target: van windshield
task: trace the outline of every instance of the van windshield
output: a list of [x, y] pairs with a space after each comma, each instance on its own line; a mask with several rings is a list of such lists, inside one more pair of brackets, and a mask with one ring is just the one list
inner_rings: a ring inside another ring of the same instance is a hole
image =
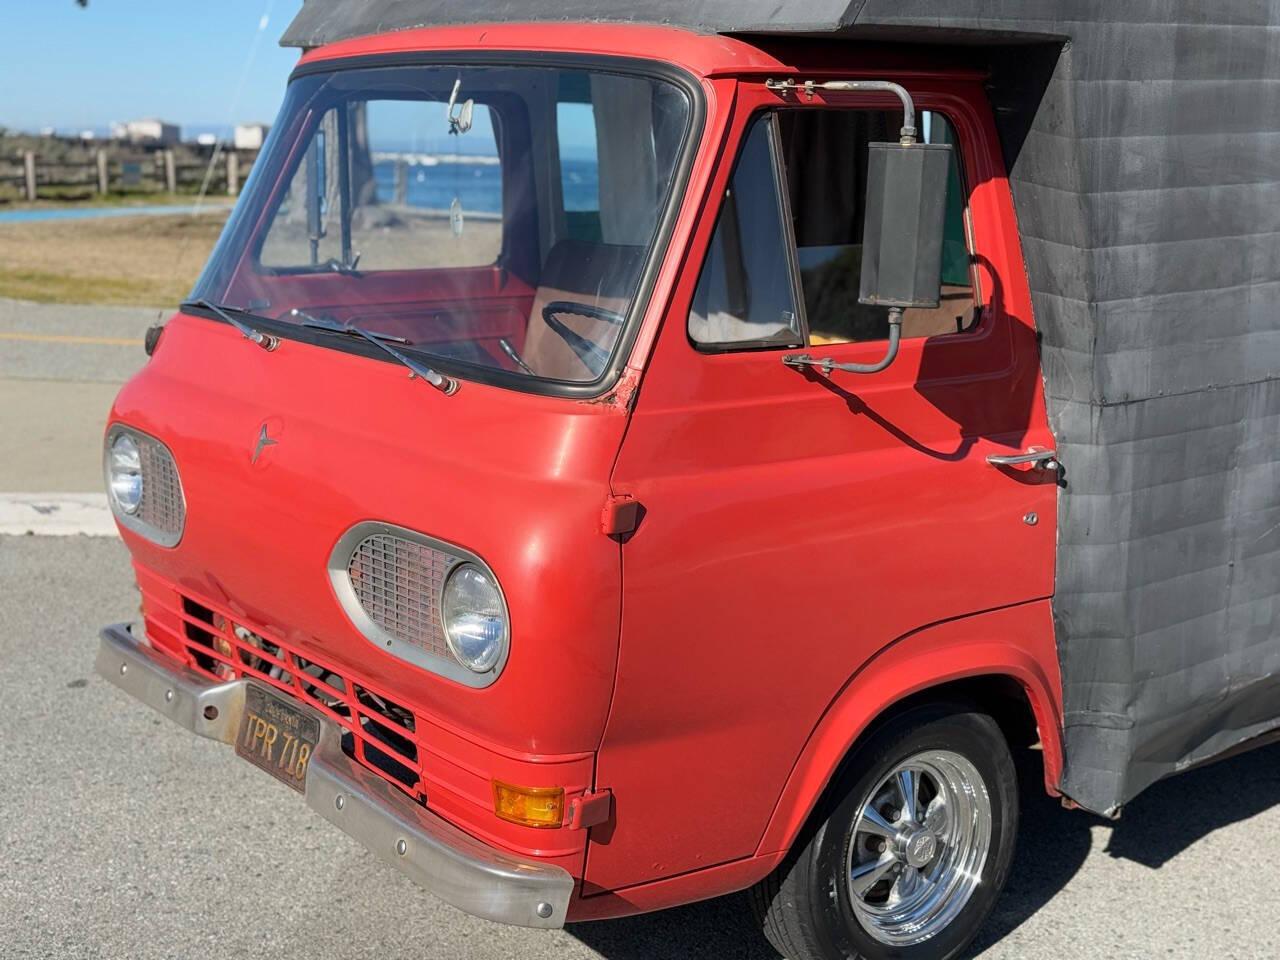
[[354, 341], [315, 328], [358, 326], [461, 376], [588, 383], [603, 378], [623, 332], [671, 195], [673, 178], [688, 137], [692, 107], [687, 93], [667, 81], [602, 71], [514, 66], [393, 66], [346, 69], [300, 76], [291, 83], [279, 121], [269, 137], [240, 201], [191, 296], [273, 322], [273, 329], [342, 348]]

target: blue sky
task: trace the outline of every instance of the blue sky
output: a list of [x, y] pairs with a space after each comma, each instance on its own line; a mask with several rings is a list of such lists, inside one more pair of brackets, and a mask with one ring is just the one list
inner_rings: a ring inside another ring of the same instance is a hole
[[[32, 132], [51, 126], [60, 133], [75, 134], [88, 129], [105, 135], [111, 122], [153, 117], [180, 124], [186, 140], [209, 130], [225, 135], [236, 122], [273, 122], [299, 51], [279, 47], [278, 39], [301, 5], [301, 0], [90, 0], [86, 9], [71, 0], [0, 0], [0, 126]], [[580, 157], [594, 154], [595, 133], [590, 113], [572, 109], [560, 117], [560, 133], [565, 154]], [[492, 131], [481, 117], [472, 145], [427, 136], [421, 147], [485, 153], [484, 142], [492, 143]], [[400, 135], [394, 148], [411, 145]]]
[[184, 135], [207, 127], [247, 121], [273, 121], [298, 52], [278, 47], [278, 38], [300, 6], [300, 0], [94, 0], [84, 9], [73, 0], [0, 0], [0, 126], [33, 131], [49, 125], [67, 132], [105, 128], [111, 121], [156, 116], [185, 126]]

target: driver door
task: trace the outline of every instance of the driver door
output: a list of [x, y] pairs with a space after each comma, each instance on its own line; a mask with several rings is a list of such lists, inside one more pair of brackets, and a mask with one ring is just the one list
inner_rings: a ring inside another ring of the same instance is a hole
[[[753, 855], [793, 764], [828, 706], [861, 666], [897, 639], [941, 621], [1048, 596], [1053, 588], [1055, 478], [994, 468], [985, 456], [1053, 445], [1045, 417], [1035, 337], [1008, 189], [986, 103], [979, 82], [905, 81], [924, 112], [926, 139], [950, 137], [957, 148], [950, 207], [952, 272], [940, 314], [910, 317], [897, 362], [876, 375], [822, 374], [785, 365], [782, 358], [802, 351], [841, 362], [872, 363], [884, 355], [884, 316], [856, 304], [861, 222], [858, 170], [868, 139], [902, 124], [896, 101], [844, 94], [783, 98], [759, 84], [741, 85], [725, 168], [714, 180], [708, 210], [658, 339], [613, 476], [613, 490], [640, 500], [643, 519], [623, 545], [623, 631], [614, 704], [599, 756], [598, 780], [619, 798], [618, 828], [644, 835], [649, 880]], [[612, 852], [629, 844], [591, 844], [586, 878], [599, 887], [644, 880]]]

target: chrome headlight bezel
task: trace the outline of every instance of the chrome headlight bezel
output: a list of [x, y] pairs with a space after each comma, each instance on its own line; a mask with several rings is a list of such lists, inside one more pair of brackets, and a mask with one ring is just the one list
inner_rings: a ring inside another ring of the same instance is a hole
[[[168, 446], [154, 436], [121, 423], [110, 425], [105, 437], [103, 456], [103, 468], [108, 504], [115, 518], [121, 526], [162, 547], [173, 548], [180, 542], [184, 533], [187, 509], [184, 489], [174, 456]], [[112, 456], [115, 445], [123, 437], [128, 437], [136, 446], [139, 452], [141, 487], [138, 504], [131, 510], [117, 499], [112, 486]], [[165, 478], [171, 487], [167, 494], [173, 499], [168, 512], [176, 517], [176, 522], [169, 526], [163, 526], [156, 522], [154, 507], [162, 485], [156, 476], [148, 477], [148, 470], [162, 469], [171, 471], [172, 477]]]
[[[329, 557], [328, 572], [332, 589], [344, 612], [360, 634], [375, 647], [419, 668], [447, 678], [468, 687], [483, 688], [492, 684], [502, 672], [510, 655], [511, 627], [509, 608], [498, 577], [484, 560], [469, 550], [410, 529], [378, 521], [363, 521], [350, 528], [339, 538]], [[397, 635], [377, 621], [361, 600], [351, 577], [351, 563], [364, 543], [381, 538], [404, 540], [439, 554], [444, 568], [431, 591], [432, 613], [439, 619], [442, 643], [438, 653]], [[459, 660], [444, 628], [443, 617], [444, 590], [454, 571], [465, 565], [471, 565], [481, 570], [497, 592], [500, 601], [504, 626], [500, 648], [492, 666], [478, 673]]]

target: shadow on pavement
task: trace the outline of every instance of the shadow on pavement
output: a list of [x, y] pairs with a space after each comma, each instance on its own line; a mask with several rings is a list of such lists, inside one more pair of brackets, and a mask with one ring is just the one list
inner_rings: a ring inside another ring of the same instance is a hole
[[1142, 794], [1125, 809], [1122, 820], [1115, 824], [1105, 851], [1112, 856], [1127, 859], [1156, 870], [1204, 837], [1226, 826], [1248, 819], [1280, 803], [1280, 744], [1273, 744], [1163, 781]]
[[[1092, 848], [1094, 826], [1110, 832], [1104, 852], [1156, 869], [1218, 829], [1252, 817], [1280, 803], [1280, 744], [1252, 751], [1156, 784], [1127, 807], [1121, 820], [1113, 823], [1078, 811], [1068, 811], [1042, 791], [1038, 761], [1020, 764], [1023, 805], [1019, 845], [1006, 892], [966, 957], [974, 957], [999, 943], [1061, 891], [1084, 866]], [[777, 960], [778, 955], [756, 928], [745, 896], [740, 894], [653, 914], [617, 920], [570, 925], [566, 931], [609, 960]]]
[[750, 907], [744, 894], [737, 894], [656, 913], [616, 920], [577, 924], [566, 927], [567, 932], [609, 960], [757, 960], [778, 960], [779, 956], [755, 925]]

